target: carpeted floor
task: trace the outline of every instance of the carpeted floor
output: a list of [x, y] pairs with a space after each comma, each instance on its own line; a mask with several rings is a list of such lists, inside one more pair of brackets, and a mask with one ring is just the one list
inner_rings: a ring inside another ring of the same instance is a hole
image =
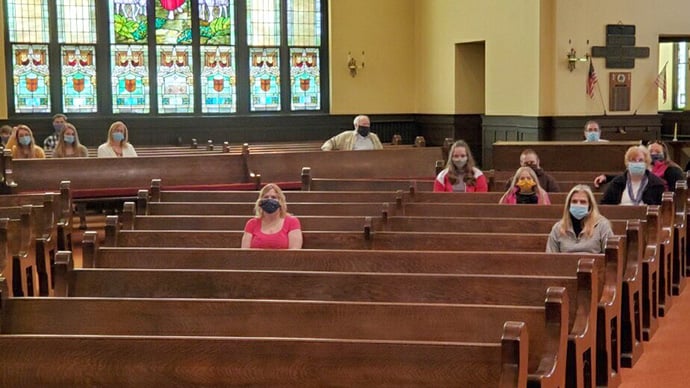
[[686, 288], [682, 294], [676, 297], [668, 315], [660, 319], [660, 327], [650, 342], [644, 343], [644, 353], [632, 369], [623, 368], [621, 373], [622, 381], [620, 388], [647, 388], [651, 387], [666, 388], [673, 388], [690, 387], [690, 289]]

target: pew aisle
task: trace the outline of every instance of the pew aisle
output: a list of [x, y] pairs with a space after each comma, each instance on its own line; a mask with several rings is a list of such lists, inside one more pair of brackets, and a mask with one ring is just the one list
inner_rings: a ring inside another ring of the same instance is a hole
[[660, 322], [660, 327], [650, 341], [644, 344], [644, 353], [632, 369], [621, 368], [622, 383], [619, 388], [645, 388], [654, 387], [675, 388], [688, 387], [690, 383], [690, 340], [690, 330], [688, 330], [688, 322], [690, 322], [690, 293], [686, 290], [679, 296], [675, 297], [673, 308]]

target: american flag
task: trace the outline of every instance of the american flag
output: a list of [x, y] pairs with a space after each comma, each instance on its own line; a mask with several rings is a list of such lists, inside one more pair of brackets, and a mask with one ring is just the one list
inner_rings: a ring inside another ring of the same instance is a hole
[[665, 103], [667, 99], [666, 84], [666, 69], [667, 63], [666, 63], [661, 71], [657, 76], [655, 80], [655, 83], [660, 90], [661, 88], [663, 101]]
[[587, 95], [591, 98], [594, 98], [594, 88], [598, 81], [597, 75], [592, 63], [592, 61], [590, 60], [588, 76], [587, 83], [586, 91]]

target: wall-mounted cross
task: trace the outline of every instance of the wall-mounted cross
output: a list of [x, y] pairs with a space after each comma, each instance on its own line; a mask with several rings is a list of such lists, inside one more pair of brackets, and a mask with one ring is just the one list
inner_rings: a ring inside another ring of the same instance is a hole
[[635, 25], [628, 25], [616, 24], [606, 26], [606, 30], [607, 34], [605, 47], [599, 46], [592, 47], [591, 57], [602, 57], [606, 58], [606, 68], [615, 68], [630, 69], [634, 68], [636, 58], [648, 58], [650, 55], [650, 47], [635, 47]]

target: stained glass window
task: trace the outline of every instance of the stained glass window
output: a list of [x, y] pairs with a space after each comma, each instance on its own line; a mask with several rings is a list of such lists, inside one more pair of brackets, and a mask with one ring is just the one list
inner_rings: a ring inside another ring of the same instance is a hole
[[9, 34], [9, 38], [11, 42], [34, 43], [49, 43], [48, 6], [48, 0], [7, 0], [7, 19]]
[[113, 0], [108, 2], [109, 6], [111, 41], [112, 44], [129, 43], [136, 43], [147, 44], [148, 42], [147, 0]]
[[95, 5], [92, 0], [57, 0], [57, 7], [58, 29], [58, 43], [81, 43], [96, 44], [96, 28]]
[[235, 62], [234, 48], [223, 46], [202, 46], [201, 48], [202, 62], [203, 60], [201, 75], [202, 99], [202, 112], [207, 113], [232, 113], [236, 112], [236, 87], [235, 70], [233, 65]]
[[235, 6], [233, 0], [227, 0], [225, 1], [200, 1], [199, 4], [199, 30], [201, 44], [220, 45], [235, 45]]
[[[9, 113], [47, 113], [146, 114], [222, 114], [324, 110], [324, 69], [320, 66], [325, 54], [321, 44], [325, 36], [322, 18], [328, 0], [6, 0], [7, 48], [6, 64], [13, 75], [8, 96]], [[98, 31], [107, 31], [107, 36], [97, 38]]]
[[96, 69], [94, 50], [94, 46], [63, 46], [61, 50], [63, 90], [62, 89], [64, 112], [97, 112], [97, 107], [96, 98], [97, 94]]
[[279, 111], [281, 106], [280, 95], [280, 66], [279, 59], [280, 57], [278, 48], [250, 48], [250, 86], [251, 90], [250, 111]]
[[12, 45], [13, 57], [13, 72], [15, 99], [15, 110], [19, 113], [29, 113], [50, 112], [49, 68], [48, 57], [48, 47], [45, 45]]
[[194, 95], [192, 67], [192, 51], [190, 46], [157, 46], [157, 53], [158, 65], [157, 72], [159, 113], [188, 113], [193, 112], [193, 101]]
[[111, 61], [112, 65], [111, 78], [113, 100], [112, 104], [114, 113], [148, 113], [150, 109], [148, 50], [147, 46], [135, 45], [130, 46], [124, 45], [113, 45]]
[[191, 23], [191, 15], [190, 2], [183, 0], [161, 0], [155, 2], [156, 6], [155, 17], [156, 43], [161, 44], [191, 44], [192, 40]]
[[280, 46], [280, 4], [279, 0], [247, 0], [247, 33], [248, 45], [253, 46]]

